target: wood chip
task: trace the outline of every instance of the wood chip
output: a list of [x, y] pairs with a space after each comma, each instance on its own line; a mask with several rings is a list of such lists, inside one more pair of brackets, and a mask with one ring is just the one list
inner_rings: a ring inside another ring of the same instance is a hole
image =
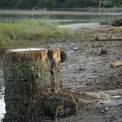
[[111, 67], [117, 67], [122, 66], [122, 61], [115, 61], [117, 62], [112, 62], [111, 65]]

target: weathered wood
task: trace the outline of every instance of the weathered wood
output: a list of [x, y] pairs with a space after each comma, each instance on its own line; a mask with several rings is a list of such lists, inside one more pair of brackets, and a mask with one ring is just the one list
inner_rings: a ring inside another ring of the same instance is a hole
[[64, 61], [66, 57], [65, 53], [61, 54], [62, 52], [59, 48], [53, 49], [39, 49], [35, 48], [37, 49], [18, 49], [8, 50], [6, 53], [3, 66], [4, 68], [5, 90], [5, 95], [6, 113], [5, 117], [3, 121], [4, 122], [35, 122], [42, 121], [42, 117], [44, 113], [46, 105], [46, 103], [44, 107], [44, 99], [46, 102], [51, 93], [52, 95], [58, 92], [62, 87], [61, 75], [60, 70], [61, 57], [63, 56], [63, 61]]
[[[46, 97], [44, 100], [45, 111], [45, 115], [50, 117], [53, 118], [60, 118], [70, 116], [74, 114], [77, 110], [76, 105], [76, 101], [75, 103], [71, 97], [70, 99], [70, 95], [69, 97], [68, 93], [66, 97], [63, 93], [62, 95], [61, 92], [57, 92], [59, 93], [56, 93]], [[64, 94], [64, 91], [63, 92]]]
[[2, 69], [2, 61], [5, 53], [7, 49], [5, 48], [0, 48], [0, 69]]
[[[42, 49], [38, 50], [29, 50], [25, 51], [21, 50], [11, 50], [6, 54], [6, 58], [5, 60], [6, 64], [4, 63], [5, 71], [9, 70], [9, 74], [5, 73], [7, 77], [10, 77], [4, 80], [30, 80], [27, 78], [31, 78], [32, 80], [32, 76], [36, 81], [37, 84], [39, 81], [39, 87], [44, 93], [44, 90], [47, 90], [48, 88], [53, 90], [56, 89], [60, 88], [62, 84], [61, 82], [60, 69], [60, 61], [61, 63], [60, 53], [61, 53], [59, 49], [55, 49], [49, 50], [45, 49]], [[5, 69], [8, 68], [7, 70]], [[41, 84], [40, 82], [41, 80]]]
[[122, 41], [122, 37], [114, 37], [110, 38], [102, 37], [98, 37], [94, 40], [99, 41]]
[[115, 61], [117, 62], [112, 62], [111, 65], [111, 67], [117, 67], [122, 66], [122, 61]]

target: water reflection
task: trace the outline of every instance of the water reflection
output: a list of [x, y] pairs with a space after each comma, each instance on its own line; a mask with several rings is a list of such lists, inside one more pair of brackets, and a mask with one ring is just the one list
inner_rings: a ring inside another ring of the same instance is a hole
[[[3, 93], [4, 91], [4, 87], [0, 88], [0, 122], [1, 122], [1, 121], [4, 116], [5, 112], [5, 108], [4, 97]], [[0, 80], [0, 82], [1, 82], [1, 81]]]
[[122, 13], [121, 12], [117, 13], [105, 13], [99, 14], [99, 11], [98, 14], [88, 15], [33, 15], [35, 16], [29, 15], [0, 15], [0, 21], [3, 22], [9, 22], [24, 21], [29, 19], [44, 20], [42, 19], [47, 20], [52, 22], [56, 22], [60, 24], [70, 24], [74, 23], [72, 24], [77, 23], [94, 23], [101, 22], [101, 19], [106, 19], [110, 18], [109, 19], [114, 17], [114, 18], [122, 16]]

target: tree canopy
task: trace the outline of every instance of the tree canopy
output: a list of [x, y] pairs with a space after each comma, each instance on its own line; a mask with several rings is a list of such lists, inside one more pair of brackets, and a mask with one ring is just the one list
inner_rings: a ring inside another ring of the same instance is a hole
[[14, 9], [31, 9], [35, 7], [42, 8], [52, 9], [57, 8], [75, 8], [90, 7], [112, 7], [117, 6], [118, 8], [121, 4], [122, 7], [122, 0], [0, 0], [0, 8], [5, 8], [5, 9], [9, 8]]

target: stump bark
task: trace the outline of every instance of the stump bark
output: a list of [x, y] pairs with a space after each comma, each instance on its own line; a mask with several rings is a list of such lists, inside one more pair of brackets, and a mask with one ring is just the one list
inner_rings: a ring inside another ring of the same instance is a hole
[[39, 49], [35, 48], [37, 49], [18, 49], [8, 50], [6, 53], [3, 64], [5, 85], [5, 98], [6, 110], [6, 114], [3, 120], [3, 122], [40, 122], [44, 119], [43, 118], [44, 115], [52, 117], [64, 117], [73, 114], [76, 110], [76, 105], [73, 100], [69, 97], [66, 97], [66, 95], [61, 94], [62, 85], [61, 76], [60, 63], [64, 61], [66, 57], [66, 54], [58, 48], [54, 49]]

